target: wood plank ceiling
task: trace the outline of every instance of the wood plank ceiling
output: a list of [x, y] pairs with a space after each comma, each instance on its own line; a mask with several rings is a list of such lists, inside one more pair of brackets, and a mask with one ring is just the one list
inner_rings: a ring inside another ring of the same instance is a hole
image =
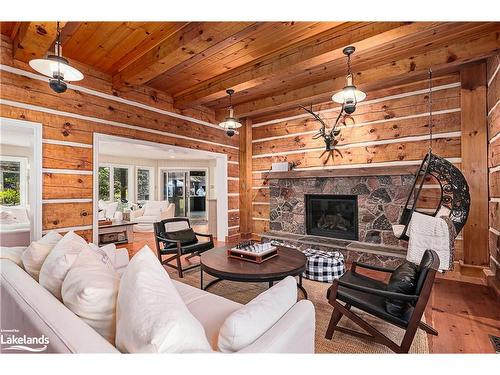
[[[175, 106], [181, 109], [201, 105], [215, 110], [218, 117], [223, 117], [228, 103], [225, 90], [230, 87], [236, 90], [233, 100], [237, 116], [254, 118], [254, 122], [276, 116], [283, 111], [295, 111], [298, 104], [328, 103], [332, 93], [344, 86], [345, 60], [341, 50], [348, 45], [354, 45], [357, 49], [352, 61], [357, 85], [368, 91], [378, 89], [424, 76], [430, 65], [437, 75], [458, 70], [460, 66], [487, 57], [500, 50], [500, 23], [434, 22], [155, 22], [66, 22], [62, 31], [63, 51], [65, 56], [112, 76], [114, 87], [120, 90], [132, 85], [145, 84], [172, 96]], [[1, 22], [1, 33], [11, 38], [16, 58], [25, 61], [43, 54], [52, 45], [55, 38], [54, 23]]]

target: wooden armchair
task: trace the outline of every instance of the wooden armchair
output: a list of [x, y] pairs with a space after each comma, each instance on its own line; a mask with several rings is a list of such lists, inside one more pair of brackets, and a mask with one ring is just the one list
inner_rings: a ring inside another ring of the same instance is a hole
[[[213, 234], [209, 234], [195, 233], [192, 229], [188, 218], [170, 218], [154, 223], [154, 227], [155, 239], [158, 257], [161, 263], [170, 267], [177, 269], [179, 277], [183, 278], [183, 272], [199, 266], [198, 264], [183, 268], [181, 264], [181, 256], [189, 254], [185, 259], [190, 259], [195, 256], [199, 256], [203, 252], [208, 250], [214, 248]], [[209, 240], [201, 243], [197, 237], [202, 237], [209, 238]], [[172, 256], [162, 261], [162, 255], [168, 255], [172, 253]], [[176, 261], [176, 265], [169, 263], [174, 260]]]
[[[413, 341], [416, 332], [419, 327], [433, 336], [439, 333], [421, 320], [430, 295], [436, 272], [439, 266], [439, 258], [436, 252], [427, 249], [417, 270], [415, 293], [407, 294], [388, 291], [385, 283], [357, 273], [357, 268], [364, 268], [376, 271], [392, 273], [396, 270], [354, 262], [351, 269], [338, 279], [334, 281], [327, 294], [328, 301], [334, 308], [326, 334], [326, 339], [331, 339], [335, 330], [363, 338], [374, 340], [388, 347], [396, 353], [407, 353]], [[401, 344], [397, 344], [360, 317], [351, 310], [352, 306], [399, 327], [405, 330], [405, 334]], [[387, 299], [409, 302], [411, 308], [402, 316], [396, 316], [387, 311], [386, 306]], [[343, 314], [368, 333], [364, 333], [337, 326]]]

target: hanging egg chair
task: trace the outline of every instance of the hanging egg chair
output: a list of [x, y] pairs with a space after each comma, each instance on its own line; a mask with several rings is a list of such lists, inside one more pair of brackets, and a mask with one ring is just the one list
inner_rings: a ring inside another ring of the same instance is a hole
[[[398, 224], [393, 226], [393, 233], [399, 239], [408, 240], [407, 232], [413, 213], [417, 212], [435, 217], [448, 216], [453, 223], [456, 231], [456, 236], [461, 231], [467, 220], [470, 207], [470, 197], [468, 184], [464, 176], [460, 170], [447, 160], [432, 153], [432, 72], [429, 68], [429, 150], [416, 173], [411, 191], [407, 199]], [[416, 207], [422, 189], [425, 182], [433, 178], [439, 183], [441, 192], [440, 200], [439, 204], [433, 213], [420, 212]]]

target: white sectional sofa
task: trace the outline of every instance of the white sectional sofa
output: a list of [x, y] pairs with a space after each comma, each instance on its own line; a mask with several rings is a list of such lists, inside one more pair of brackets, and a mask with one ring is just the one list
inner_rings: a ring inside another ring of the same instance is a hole
[[[9, 259], [0, 259], [1, 326], [3, 330], [17, 330], [19, 334], [35, 337], [45, 336], [49, 338], [49, 344], [44, 353], [120, 353], [116, 348], [78, 317], [19, 266]], [[310, 301], [302, 300], [297, 302], [268, 330], [252, 343], [238, 352], [244, 353], [314, 353], [315, 316], [314, 307]], [[203, 326], [208, 341], [214, 351], [217, 349], [214, 342], [223, 323], [230, 314], [242, 307], [242, 305], [224, 298], [176, 281], [172, 280], [182, 299], [191, 313]], [[124, 272], [128, 262], [128, 253], [124, 248], [116, 253], [115, 267], [119, 274]]]

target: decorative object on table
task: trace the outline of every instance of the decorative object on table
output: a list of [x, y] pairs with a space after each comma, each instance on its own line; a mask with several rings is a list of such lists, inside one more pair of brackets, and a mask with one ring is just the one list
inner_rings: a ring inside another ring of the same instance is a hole
[[112, 224], [112, 220], [108, 219], [102, 219], [104, 220], [99, 220], [98, 222], [98, 226], [106, 226]]
[[238, 119], [234, 117], [234, 110], [232, 104], [232, 95], [234, 94], [234, 90], [232, 89], [227, 89], [226, 92], [229, 96], [229, 105], [228, 109], [229, 113], [229, 116], [225, 118], [225, 120], [220, 123], [219, 122], [219, 126], [226, 130], [226, 134], [230, 137], [232, 137], [235, 133], [235, 129], [239, 128], [243, 125], [238, 121]]
[[429, 95], [429, 149], [420, 166], [415, 175], [413, 185], [407, 199], [398, 224], [392, 226], [395, 237], [405, 240], [409, 240], [408, 233], [408, 228], [414, 212], [419, 212], [415, 209], [424, 184], [431, 177], [439, 182], [441, 192], [441, 196], [439, 204], [434, 212], [429, 214], [424, 212], [419, 213], [435, 217], [440, 217], [445, 216], [449, 217], [455, 227], [455, 237], [459, 234], [466, 222], [468, 217], [470, 206], [470, 196], [468, 184], [465, 177], [459, 169], [447, 160], [432, 153], [432, 138], [433, 134], [432, 109], [432, 70], [429, 68]]
[[331, 252], [313, 249], [307, 249], [302, 251], [307, 258], [306, 267], [302, 276], [308, 279], [323, 282], [328, 282], [330, 283], [342, 276], [345, 271], [345, 264], [343, 255], [339, 252]]
[[[49, 81], [49, 85], [52, 90], [57, 93], [64, 93], [67, 89], [66, 81], [79, 81], [84, 78], [83, 74], [78, 70], [70, 65], [67, 59], [63, 58], [62, 54], [61, 33], [59, 22], [57, 22], [57, 37], [55, 43], [55, 55], [49, 55], [42, 59], [34, 59], [29, 61], [29, 65], [36, 71], [50, 78]], [[42, 26], [38, 26], [39, 30], [36, 31], [42, 35], [47, 32], [45, 31]]]
[[[204, 252], [214, 248], [213, 234], [205, 234], [194, 232], [191, 226], [188, 218], [169, 218], [153, 223], [157, 252], [159, 261], [164, 265], [171, 267], [177, 270], [181, 279], [184, 271], [200, 266], [196, 264], [183, 268], [182, 269], [181, 260], [182, 255], [188, 255], [184, 260], [188, 260], [196, 256], [200, 256]], [[162, 255], [172, 255], [172, 256], [162, 261]], [[208, 238], [208, 241], [200, 242], [199, 237]], [[174, 260], [176, 261], [176, 266], [169, 263]]]
[[351, 62], [350, 60], [351, 56], [355, 51], [355, 46], [349, 46], [343, 49], [343, 51], [347, 58], [347, 67], [346, 86], [340, 91], [336, 93], [332, 96], [332, 101], [337, 103], [342, 104], [342, 108], [341, 113], [344, 112], [349, 115], [355, 112], [357, 103], [361, 102], [366, 98], [366, 94], [355, 87], [353, 80], [353, 75], [351, 69]]
[[[439, 267], [439, 256], [434, 250], [426, 250], [418, 268], [407, 262], [395, 269], [391, 269], [353, 262], [351, 270], [346, 272], [343, 276], [333, 282], [327, 293], [327, 299], [334, 309], [324, 338], [331, 340], [334, 332], [336, 331], [376, 341], [386, 346], [396, 353], [408, 353], [418, 328], [432, 335], [439, 334], [434, 328], [421, 321], [423, 315], [430, 296], [436, 273]], [[360, 314], [350, 307], [355, 308], [405, 330], [404, 336], [400, 344], [393, 341], [379, 330], [362, 318]], [[357, 268], [362, 268], [392, 274], [387, 284], [383, 282], [358, 273]], [[343, 315], [369, 334], [361, 333], [359, 331], [337, 326]], [[409, 284], [413, 285], [410, 292]]]
[[276, 256], [278, 256], [278, 249], [274, 246], [269, 243], [262, 243], [251, 241], [243, 241], [234, 247], [227, 249], [227, 257], [234, 258], [259, 264]]

